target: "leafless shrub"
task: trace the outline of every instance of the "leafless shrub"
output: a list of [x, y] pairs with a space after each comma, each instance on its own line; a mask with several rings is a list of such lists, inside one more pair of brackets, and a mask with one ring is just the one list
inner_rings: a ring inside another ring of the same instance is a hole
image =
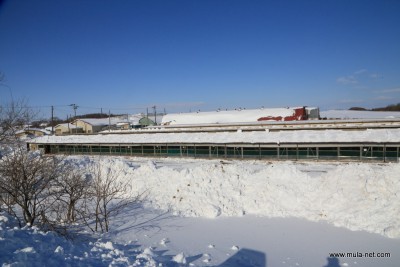
[[57, 193], [53, 186], [58, 176], [60, 162], [57, 158], [44, 156], [39, 153], [28, 152], [22, 147], [16, 147], [13, 152], [2, 158], [0, 162], [0, 190], [2, 193], [3, 204], [14, 214], [18, 214], [16, 207], [21, 209], [23, 220], [27, 225], [33, 225], [38, 219], [42, 219], [47, 212], [55, 198], [53, 197]]
[[0, 142], [4, 143], [5, 142], [9, 143], [13, 143], [17, 141], [15, 137], [15, 133], [19, 130], [23, 129], [25, 125], [29, 124], [37, 114], [28, 106], [27, 100], [23, 99], [19, 100], [13, 100], [8, 104], [4, 106], [0, 106]]
[[138, 195], [133, 197], [128, 197], [127, 195], [130, 185], [130, 181], [118, 179], [120, 172], [107, 168], [102, 168], [101, 163], [95, 163], [89, 170], [91, 178], [90, 189], [86, 193], [84, 208], [80, 210], [85, 218], [94, 218], [94, 227], [91, 227], [89, 221], [86, 220], [87, 225], [93, 230], [91, 231], [108, 232], [110, 228], [110, 221], [112, 217], [117, 215], [128, 205], [139, 202], [141, 199], [142, 195]]
[[31, 122], [35, 114], [30, 109], [25, 100], [12, 101], [9, 105], [0, 106], [0, 208], [3, 207], [19, 220], [20, 225], [38, 225], [49, 230], [65, 229], [65, 226], [74, 223], [83, 223], [88, 226], [94, 231], [108, 232], [110, 228], [110, 220], [120, 212], [128, 205], [140, 201], [141, 196], [130, 197], [126, 194], [130, 185], [130, 181], [123, 181], [118, 178], [119, 173], [111, 169], [104, 168], [98, 163], [87, 169], [78, 169], [61, 158], [43, 155], [38, 152], [27, 152], [26, 144], [20, 141], [15, 137], [15, 133]]
[[58, 209], [55, 213], [61, 217], [64, 213], [64, 218], [59, 217], [68, 223], [72, 223], [77, 221], [77, 210], [79, 202], [83, 200], [88, 195], [87, 192], [90, 187], [90, 177], [82, 170], [73, 165], [68, 162], [64, 162], [62, 168], [62, 172], [57, 180], [57, 185], [59, 189], [59, 193], [58, 198], [59, 202]]

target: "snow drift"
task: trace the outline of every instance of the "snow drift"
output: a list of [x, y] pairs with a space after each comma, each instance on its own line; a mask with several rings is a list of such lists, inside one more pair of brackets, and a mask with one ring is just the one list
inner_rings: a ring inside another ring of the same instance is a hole
[[165, 159], [154, 159], [132, 158], [128, 159], [111, 157], [95, 158], [85, 158], [75, 157], [74, 159], [87, 164], [100, 159], [102, 168], [113, 168], [118, 170], [120, 174], [119, 179], [132, 179], [132, 188], [130, 194], [137, 194], [148, 190], [148, 204], [155, 208], [172, 211], [183, 216], [196, 216], [213, 218], [219, 216], [241, 216], [247, 214], [274, 217], [297, 217], [315, 221], [323, 220], [338, 226], [356, 230], [363, 230], [394, 238], [400, 237], [400, 223], [399, 219], [400, 209], [400, 182], [397, 175], [400, 171], [400, 164], [356, 163], [316, 163], [236, 161]]

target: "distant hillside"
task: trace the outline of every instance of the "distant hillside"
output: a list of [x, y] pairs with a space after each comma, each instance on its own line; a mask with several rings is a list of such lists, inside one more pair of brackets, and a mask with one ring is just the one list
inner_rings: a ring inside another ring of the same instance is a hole
[[386, 106], [387, 107], [378, 108], [368, 109], [361, 107], [352, 107], [348, 110], [363, 111], [400, 111], [400, 103], [396, 104], [394, 104]]
[[390, 105], [384, 108], [377, 108], [371, 110], [373, 111], [400, 111], [400, 103], [396, 104]]
[[[109, 114], [101, 113], [93, 113], [89, 114], [85, 114], [76, 116], [77, 117], [72, 119], [76, 119], [93, 118], [108, 118], [109, 116]], [[120, 116], [120, 115], [111, 114], [110, 117], [113, 117]]]

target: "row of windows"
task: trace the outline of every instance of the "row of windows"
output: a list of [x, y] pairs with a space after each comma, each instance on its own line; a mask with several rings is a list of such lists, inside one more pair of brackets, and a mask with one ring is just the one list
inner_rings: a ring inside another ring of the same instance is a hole
[[256, 146], [252, 147], [214, 146], [161, 146], [151, 145], [129, 146], [103, 146], [81, 145], [41, 145], [38, 147], [44, 149], [46, 153], [106, 155], [121, 155], [144, 156], [192, 157], [207, 158], [260, 158], [283, 159], [348, 159], [363, 160], [368, 159], [388, 161], [398, 161], [399, 155], [399, 147], [395, 146], [386, 147], [378, 146], [331, 147], [268, 147]]

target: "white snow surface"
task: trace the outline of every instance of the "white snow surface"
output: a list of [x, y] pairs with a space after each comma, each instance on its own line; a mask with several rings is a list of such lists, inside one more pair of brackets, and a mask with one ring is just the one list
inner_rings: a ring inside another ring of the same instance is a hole
[[257, 122], [259, 118], [272, 116], [273, 117], [281, 116], [282, 117], [286, 117], [294, 115], [294, 108], [271, 108], [269, 109], [250, 109], [224, 110], [203, 112], [183, 113], [169, 114], [165, 115], [162, 119], [162, 124], [178, 125], [189, 124], [194, 124], [227, 123], [250, 122]]
[[325, 111], [321, 111], [320, 114], [321, 119], [322, 118], [333, 119], [389, 119], [400, 118], [400, 112], [380, 111], [366, 111], [346, 110], [329, 110]]
[[[295, 108], [279, 108], [257, 109], [251, 109], [223, 110], [217, 111], [170, 114], [165, 115], [162, 120], [162, 124], [179, 125], [191, 124], [232, 123], [257, 122], [258, 118], [271, 116], [275, 117], [279, 116], [283, 117], [292, 116]], [[389, 119], [400, 118], [400, 112], [392, 111], [394, 112], [386, 111], [367, 111], [345, 110], [327, 110], [320, 112], [320, 117], [330, 119]]]
[[[105, 157], [71, 156], [66, 158], [81, 168], [99, 161], [103, 169], [110, 169], [120, 174], [117, 178], [132, 182], [126, 195], [131, 196], [147, 191], [145, 207], [129, 207], [116, 218], [112, 219], [111, 232], [104, 235], [85, 234], [79, 238], [68, 240], [51, 232], [43, 232], [34, 227], [18, 228], [15, 220], [4, 212], [0, 212], [0, 263], [4, 266], [230, 266], [234, 267], [255, 266], [384, 266], [400, 266], [400, 182], [398, 178], [400, 163], [335, 163], [313, 162], [306, 163], [254, 161], [128, 158], [122, 157]], [[359, 258], [355, 257], [329, 258], [330, 252], [390, 252], [391, 258]]]
[[259, 143], [284, 143], [289, 142], [297, 143], [342, 142], [400, 142], [400, 129], [369, 129], [357, 131], [331, 130], [310, 130], [273, 132], [265, 131], [243, 132], [239, 131], [235, 132], [228, 132], [176, 133], [157, 133], [145, 134], [120, 134], [98, 135], [79, 135], [57, 136], [45, 136], [36, 138], [30, 141], [32, 143], [89, 143], [95, 144], [102, 143], [118, 143], [116, 144], [131, 143], [143, 144], [150, 143], [158, 143], [162, 144], [169, 143]]
[[[273, 217], [296, 217], [314, 221], [326, 221], [334, 225], [354, 230], [362, 230], [379, 234], [392, 238], [400, 238], [400, 182], [398, 174], [400, 170], [400, 164], [396, 163], [379, 164], [369, 163], [306, 163], [251, 161], [235, 161], [172, 159], [162, 159], [130, 161], [120, 157], [92, 158], [101, 161], [102, 168], [110, 168], [119, 173], [119, 179], [132, 180], [129, 195], [135, 195], [146, 191], [149, 205], [153, 208], [172, 211], [181, 216], [214, 218], [220, 216], [242, 216], [246, 214]], [[87, 157], [85, 161], [89, 164], [91, 160]]]

